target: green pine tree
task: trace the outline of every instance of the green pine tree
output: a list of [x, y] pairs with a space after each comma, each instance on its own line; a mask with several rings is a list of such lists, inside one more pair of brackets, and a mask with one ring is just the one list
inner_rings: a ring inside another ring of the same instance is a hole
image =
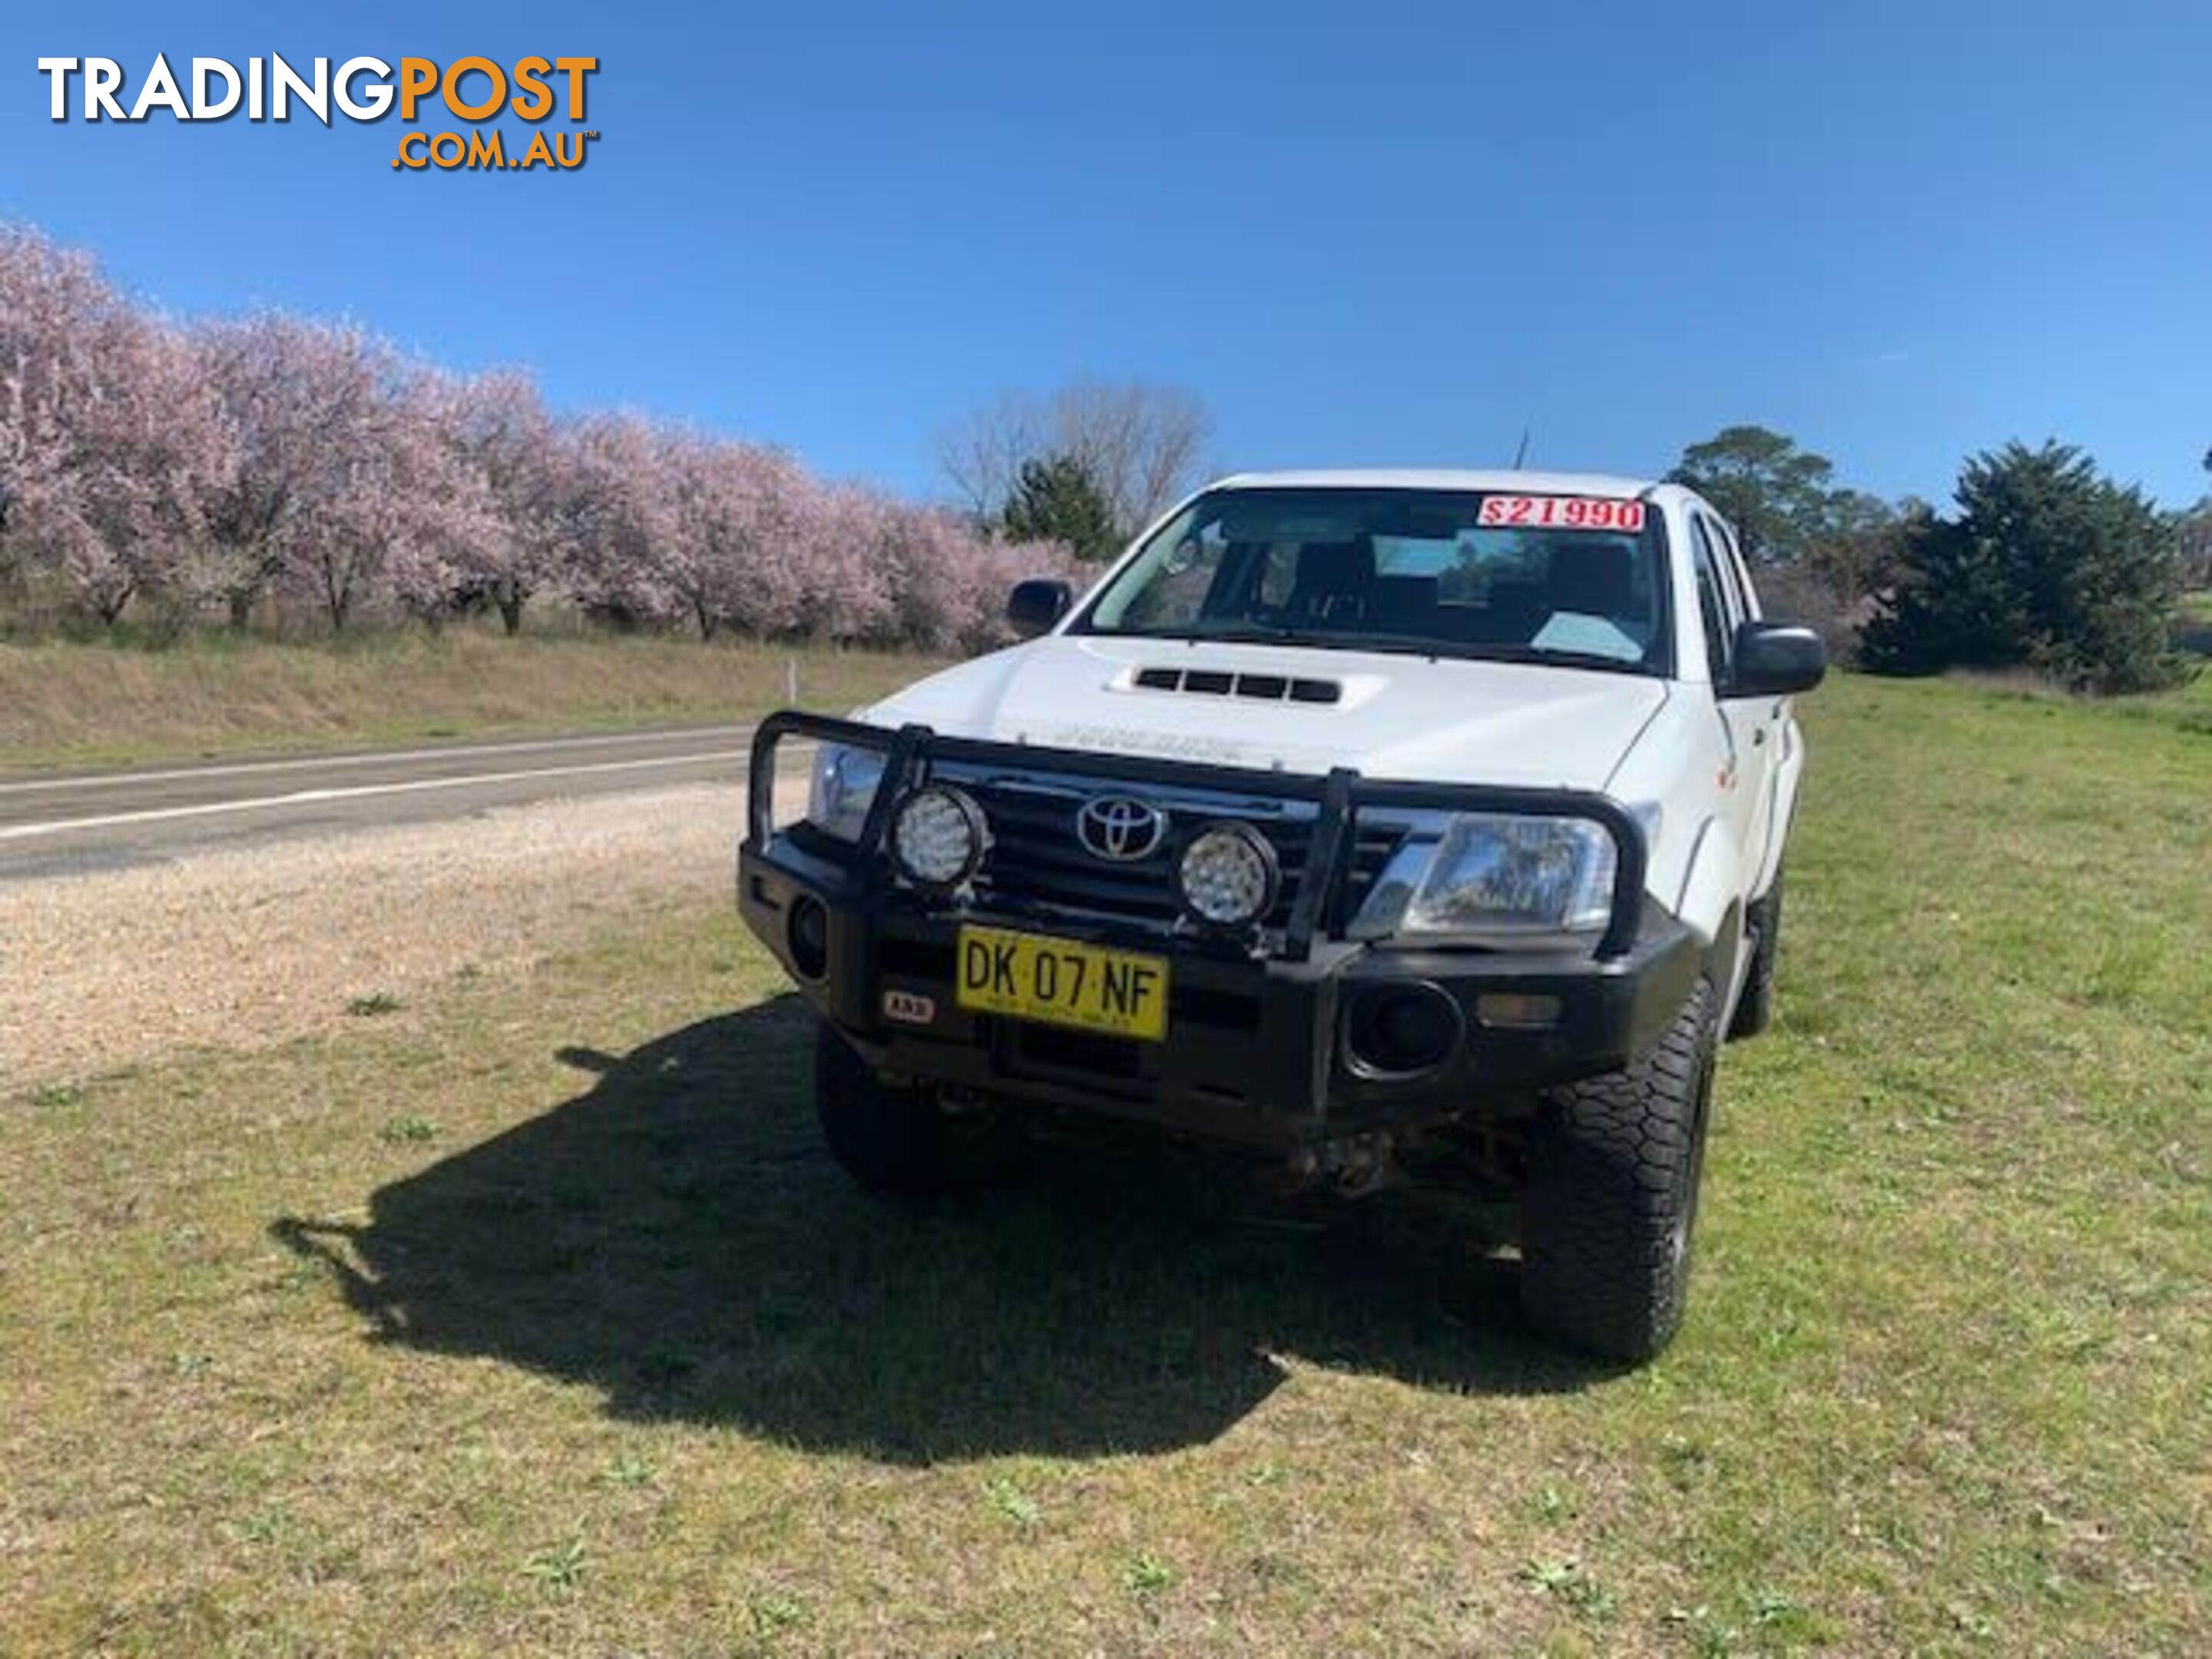
[[1747, 556], [1756, 565], [1792, 563], [1820, 543], [1847, 530], [1866, 499], [1832, 489], [1832, 465], [1826, 456], [1801, 449], [1793, 439], [1755, 424], [1726, 427], [1710, 440], [1687, 447], [1668, 478], [1697, 490], [1734, 526]]
[[2185, 672], [2168, 634], [2179, 586], [2174, 524], [2136, 489], [2124, 489], [2100, 474], [2090, 459], [2075, 448], [2051, 441], [2034, 450], [2016, 442], [1968, 460], [1957, 486], [1955, 518], [1932, 518], [1919, 526], [1905, 548], [1904, 580], [1866, 632], [1863, 654], [1869, 667], [1892, 672], [1930, 672], [1953, 666], [2031, 667], [2080, 690], [2111, 693], [2152, 690], [2175, 683]]
[[1106, 495], [1083, 461], [1072, 454], [1062, 453], [1024, 462], [1001, 516], [1001, 531], [1011, 540], [1048, 540], [1064, 543], [1080, 561], [1104, 562], [1119, 554], [1126, 539]]

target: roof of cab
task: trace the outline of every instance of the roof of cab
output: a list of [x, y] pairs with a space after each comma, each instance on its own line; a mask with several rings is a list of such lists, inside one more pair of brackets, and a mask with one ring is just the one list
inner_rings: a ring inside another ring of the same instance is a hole
[[1657, 487], [1657, 481], [1592, 473], [1547, 472], [1510, 470], [1397, 469], [1349, 469], [1240, 473], [1216, 480], [1211, 489], [1291, 488], [1308, 489], [1354, 488], [1415, 489], [1625, 499], [1634, 499]]

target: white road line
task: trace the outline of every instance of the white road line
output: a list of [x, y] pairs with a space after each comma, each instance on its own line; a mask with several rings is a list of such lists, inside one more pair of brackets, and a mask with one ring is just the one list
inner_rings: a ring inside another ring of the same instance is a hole
[[727, 750], [717, 750], [702, 753], [518, 770], [390, 783], [293, 792], [283, 794], [36, 823], [0, 828], [0, 841], [19, 840], [76, 831], [304, 805], [388, 795], [517, 781], [602, 774], [720, 760], [738, 767], [740, 758]]
[[180, 768], [155, 771], [132, 771], [0, 782], [0, 796], [64, 789], [82, 789], [284, 771], [538, 751], [548, 749], [580, 748], [657, 741], [690, 741], [721, 734], [733, 739], [732, 754], [741, 753], [753, 729], [750, 726], [635, 732], [393, 750], [372, 750]]

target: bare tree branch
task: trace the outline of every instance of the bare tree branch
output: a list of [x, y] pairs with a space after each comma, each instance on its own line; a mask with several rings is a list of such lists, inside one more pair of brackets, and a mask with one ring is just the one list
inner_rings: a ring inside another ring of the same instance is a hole
[[1014, 489], [1024, 462], [1066, 454], [1079, 461], [1111, 505], [1121, 532], [1132, 535], [1200, 480], [1212, 419], [1200, 398], [1185, 389], [1143, 384], [1077, 383], [1045, 395], [1008, 390], [945, 430], [938, 447], [939, 468], [963, 507], [980, 521], [997, 518]]

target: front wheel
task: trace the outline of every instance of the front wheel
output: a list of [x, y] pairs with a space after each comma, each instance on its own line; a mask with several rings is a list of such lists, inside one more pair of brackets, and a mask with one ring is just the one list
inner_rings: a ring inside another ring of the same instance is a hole
[[889, 1084], [879, 1076], [826, 1020], [817, 1024], [814, 1087], [817, 1114], [833, 1157], [861, 1185], [872, 1190], [912, 1197], [972, 1190], [1007, 1176], [1018, 1161], [1023, 1142], [1020, 1123], [1005, 1105], [990, 1100], [952, 1104], [927, 1084]]
[[1711, 1094], [1717, 1037], [1715, 994], [1702, 979], [1674, 1021], [1651, 1049], [1620, 1070], [1548, 1092], [1541, 1106], [1531, 1140], [1528, 1178], [1522, 1199], [1522, 1304], [1532, 1326], [1569, 1346], [1607, 1358], [1644, 1361], [1661, 1352], [1676, 1334], [1685, 1306]]

